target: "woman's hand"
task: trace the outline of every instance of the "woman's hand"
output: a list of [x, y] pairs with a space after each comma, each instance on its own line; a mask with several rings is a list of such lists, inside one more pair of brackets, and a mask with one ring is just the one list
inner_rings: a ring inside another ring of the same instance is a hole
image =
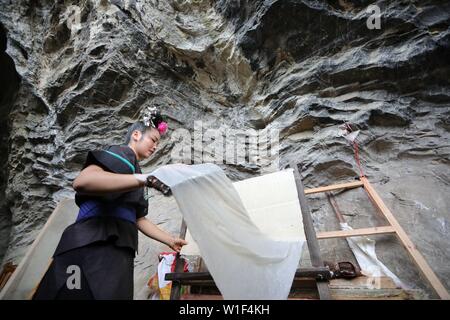
[[183, 239], [177, 238], [172, 238], [170, 242], [168, 244], [169, 247], [178, 253], [182, 250], [181, 249], [183, 246], [188, 244], [188, 242]]
[[137, 219], [137, 226], [140, 231], [149, 237], [160, 242], [165, 244], [178, 253], [181, 251], [182, 246], [188, 244], [184, 239], [176, 238], [172, 236], [168, 233], [160, 229], [154, 224], [149, 220], [144, 217]]
[[138, 180], [140, 185], [142, 186], [146, 186], [147, 182], [147, 178], [152, 174], [133, 174], [134, 177]]
[[139, 182], [142, 186], [146, 186], [150, 188], [154, 188], [162, 193], [166, 196], [170, 196], [171, 194], [171, 189], [166, 185], [158, 179], [150, 174], [134, 174], [134, 176]]
[[171, 189], [165, 184], [155, 177], [150, 175], [147, 178], [146, 186], [151, 187], [161, 192], [165, 196], [170, 196], [171, 194]]

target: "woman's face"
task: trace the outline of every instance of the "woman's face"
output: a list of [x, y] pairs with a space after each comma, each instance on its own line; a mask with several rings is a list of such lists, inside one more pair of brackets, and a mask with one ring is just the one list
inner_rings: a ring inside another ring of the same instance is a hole
[[152, 155], [155, 151], [159, 143], [160, 137], [159, 130], [152, 128], [148, 130], [143, 134], [141, 132], [137, 131], [134, 132], [132, 136], [136, 138], [135, 151], [136, 151], [138, 160], [146, 159]]

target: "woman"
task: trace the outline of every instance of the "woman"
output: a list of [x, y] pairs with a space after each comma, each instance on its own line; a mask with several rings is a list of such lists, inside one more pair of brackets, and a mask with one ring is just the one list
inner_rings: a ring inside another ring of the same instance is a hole
[[159, 113], [154, 110], [145, 118], [146, 122], [136, 122], [128, 129], [125, 145], [111, 146], [104, 150], [89, 152], [84, 167], [72, 184], [76, 192], [75, 200], [80, 209], [76, 222], [66, 228], [55, 251], [52, 262], [33, 296], [34, 300], [51, 299], [133, 299], [133, 280], [134, 258], [138, 243], [138, 230], [150, 237], [167, 245], [178, 252], [187, 241], [174, 237], [160, 229], [146, 218], [148, 204], [144, 197], [144, 186], [157, 188], [166, 195], [170, 194], [170, 189], [155, 178], [141, 172], [138, 161], [150, 157], [156, 149], [162, 134], [166, 132], [167, 126]]

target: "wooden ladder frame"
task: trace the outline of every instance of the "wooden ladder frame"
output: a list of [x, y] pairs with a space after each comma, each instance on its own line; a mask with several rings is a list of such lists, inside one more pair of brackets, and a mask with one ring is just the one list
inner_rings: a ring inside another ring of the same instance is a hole
[[[298, 268], [294, 279], [303, 278], [315, 279], [318, 293], [321, 300], [327, 300], [331, 299], [329, 287], [329, 282], [331, 275], [328, 268], [324, 268], [320, 253], [318, 240], [336, 238], [344, 238], [358, 236], [389, 234], [396, 235], [420, 271], [441, 299], [450, 300], [450, 295], [446, 289], [403, 229], [372, 186], [366, 177], [362, 176], [356, 181], [309, 189], [304, 189], [298, 165], [291, 163], [289, 164], [294, 171], [294, 176], [297, 188], [299, 202], [301, 207], [304, 229], [311, 260], [312, 268]], [[382, 215], [388, 222], [387, 226], [354, 229], [350, 230], [327, 231], [316, 233], [313, 224], [312, 218], [305, 195], [327, 192], [331, 191], [351, 189], [363, 187], [371, 201]], [[209, 272], [197, 272], [183, 273], [184, 261], [178, 253], [174, 272], [166, 274], [165, 279], [172, 281], [171, 300], [176, 300], [180, 299], [182, 285], [187, 285], [214, 282]], [[180, 238], [184, 239], [186, 234], [187, 227], [183, 219], [180, 234]]]
[[316, 237], [320, 240], [334, 238], [344, 238], [358, 236], [391, 234], [396, 236], [408, 253], [422, 274], [427, 280], [440, 298], [441, 299], [450, 300], [450, 295], [442, 283], [438, 278], [422, 255], [418, 250], [392, 213], [385, 204], [366, 177], [361, 176], [358, 181], [310, 189], [305, 190], [306, 195], [331, 191], [336, 190], [342, 190], [363, 187], [369, 198], [377, 209], [388, 222], [387, 226], [334, 231], [318, 232]]

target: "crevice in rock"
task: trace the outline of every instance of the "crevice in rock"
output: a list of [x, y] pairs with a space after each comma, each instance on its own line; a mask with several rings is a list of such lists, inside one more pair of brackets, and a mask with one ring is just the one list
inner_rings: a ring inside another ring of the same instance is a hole
[[9, 116], [14, 101], [20, 85], [20, 78], [16, 71], [14, 62], [10, 56], [6, 53], [7, 45], [7, 31], [0, 22], [0, 70], [3, 70], [0, 74], [0, 172], [2, 173], [0, 176], [0, 263], [8, 246], [11, 227], [12, 216], [8, 207], [5, 195], [5, 191], [7, 186], [8, 168], [9, 142], [10, 130], [11, 130]]

